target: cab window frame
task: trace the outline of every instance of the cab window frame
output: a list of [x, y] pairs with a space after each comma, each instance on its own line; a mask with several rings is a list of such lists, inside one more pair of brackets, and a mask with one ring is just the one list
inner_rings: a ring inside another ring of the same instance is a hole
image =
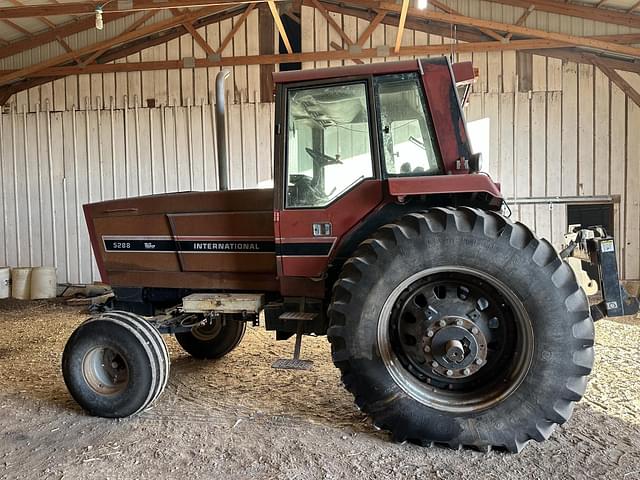
[[[424, 90], [424, 81], [420, 72], [403, 72], [399, 73], [392, 73], [380, 75], [375, 75], [372, 79], [372, 89], [375, 103], [377, 127], [378, 131], [379, 157], [381, 172], [382, 179], [397, 178], [405, 178], [428, 177], [442, 175], [445, 173], [444, 164], [438, 141], [437, 134], [434, 125], [430, 106]], [[382, 120], [382, 111], [381, 100], [378, 90], [378, 85], [384, 83], [385, 79], [395, 77], [404, 77], [415, 81], [424, 110], [426, 126], [431, 136], [430, 140], [432, 145], [438, 170], [430, 173], [426, 172], [393, 173], [387, 170], [386, 157], [384, 150], [384, 134]]]
[[[283, 113], [282, 117], [283, 121], [279, 134], [281, 138], [282, 172], [280, 176], [281, 185], [279, 189], [281, 197], [280, 205], [283, 210], [322, 210], [327, 209], [366, 181], [378, 180], [382, 178], [379, 137], [373, 130], [378, 123], [372, 75], [366, 75], [327, 80], [318, 80], [292, 83], [284, 86], [280, 107]], [[289, 182], [289, 136], [288, 132], [289, 124], [289, 106], [290, 92], [298, 90], [348, 85], [359, 84], [364, 85], [368, 124], [368, 132], [370, 151], [370, 159], [372, 170], [371, 176], [363, 178], [339, 194], [326, 204], [313, 206], [289, 206], [287, 201]]]

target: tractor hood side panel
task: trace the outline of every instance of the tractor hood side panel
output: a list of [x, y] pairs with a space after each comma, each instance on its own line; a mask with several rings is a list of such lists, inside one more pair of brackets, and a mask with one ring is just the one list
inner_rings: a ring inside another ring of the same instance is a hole
[[277, 290], [273, 214], [273, 190], [238, 190], [219, 192], [192, 192], [157, 195], [117, 200], [85, 205], [84, 210], [94, 252], [103, 280], [115, 286], [164, 287], [168, 288], [211, 289]]

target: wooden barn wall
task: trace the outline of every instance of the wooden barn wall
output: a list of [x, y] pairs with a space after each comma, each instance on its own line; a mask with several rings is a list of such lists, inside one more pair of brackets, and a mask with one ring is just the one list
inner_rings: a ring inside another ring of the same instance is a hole
[[[0, 265], [56, 264], [62, 281], [83, 282], [96, 278], [80, 207], [83, 202], [147, 193], [215, 188], [215, 149], [212, 110], [214, 82], [218, 68], [73, 76], [14, 96], [9, 111], [1, 115], [0, 156]], [[505, 52], [458, 55], [453, 60], [472, 60], [481, 73], [465, 113], [470, 121], [488, 116], [491, 125], [489, 169], [509, 198], [611, 195], [621, 198], [614, 206], [615, 230], [621, 255], [621, 268], [626, 279], [640, 279], [640, 134], [640, 108], [630, 100], [596, 68], [550, 58]], [[258, 104], [260, 92], [259, 66], [235, 67], [229, 87], [229, 128], [233, 187], [252, 186], [271, 179], [273, 104]], [[559, 247], [567, 224], [566, 205], [542, 201], [533, 205], [514, 205], [513, 214]], [[343, 41], [318, 12], [304, 6], [302, 11], [303, 51], [330, 50], [330, 43]], [[533, 12], [526, 25], [577, 34], [627, 33], [627, 28], [574, 19], [565, 25], [555, 15]], [[189, 35], [150, 49], [123, 61], [157, 60], [205, 56]], [[446, 2], [462, 12], [514, 23], [522, 11], [485, 2], [460, 1]], [[253, 12], [223, 55], [257, 53], [257, 12]], [[200, 29], [214, 49], [233, 26], [234, 18]], [[409, 45], [453, 43], [453, 39], [407, 30], [402, 43]], [[380, 24], [365, 46], [394, 45], [397, 28]], [[334, 18], [354, 40], [366, 29], [368, 21], [335, 14]], [[640, 90], [640, 76], [620, 72], [630, 83]], [[351, 62], [347, 61], [307, 63], [304, 69]], [[147, 109], [151, 98], [157, 106]]]

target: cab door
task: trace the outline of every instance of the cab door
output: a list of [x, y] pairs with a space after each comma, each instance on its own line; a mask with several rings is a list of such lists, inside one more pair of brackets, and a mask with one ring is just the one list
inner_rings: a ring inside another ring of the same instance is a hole
[[281, 131], [281, 141], [283, 158], [281, 211], [276, 210], [276, 250], [280, 274], [285, 277], [321, 277], [343, 236], [359, 222], [382, 201], [383, 195], [371, 126], [373, 122], [370, 104], [370, 85], [367, 79], [338, 83], [284, 88], [285, 98], [282, 107], [284, 120]]

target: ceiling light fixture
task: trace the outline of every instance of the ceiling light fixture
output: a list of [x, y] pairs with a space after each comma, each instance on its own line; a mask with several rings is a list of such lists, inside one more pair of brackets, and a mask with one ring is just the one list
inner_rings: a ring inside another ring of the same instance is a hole
[[101, 30], [103, 30], [104, 26], [103, 18], [102, 13], [103, 15], [103, 10], [101, 6], [97, 6], [95, 12], [96, 15], [95, 20], [95, 25], [96, 29]]

